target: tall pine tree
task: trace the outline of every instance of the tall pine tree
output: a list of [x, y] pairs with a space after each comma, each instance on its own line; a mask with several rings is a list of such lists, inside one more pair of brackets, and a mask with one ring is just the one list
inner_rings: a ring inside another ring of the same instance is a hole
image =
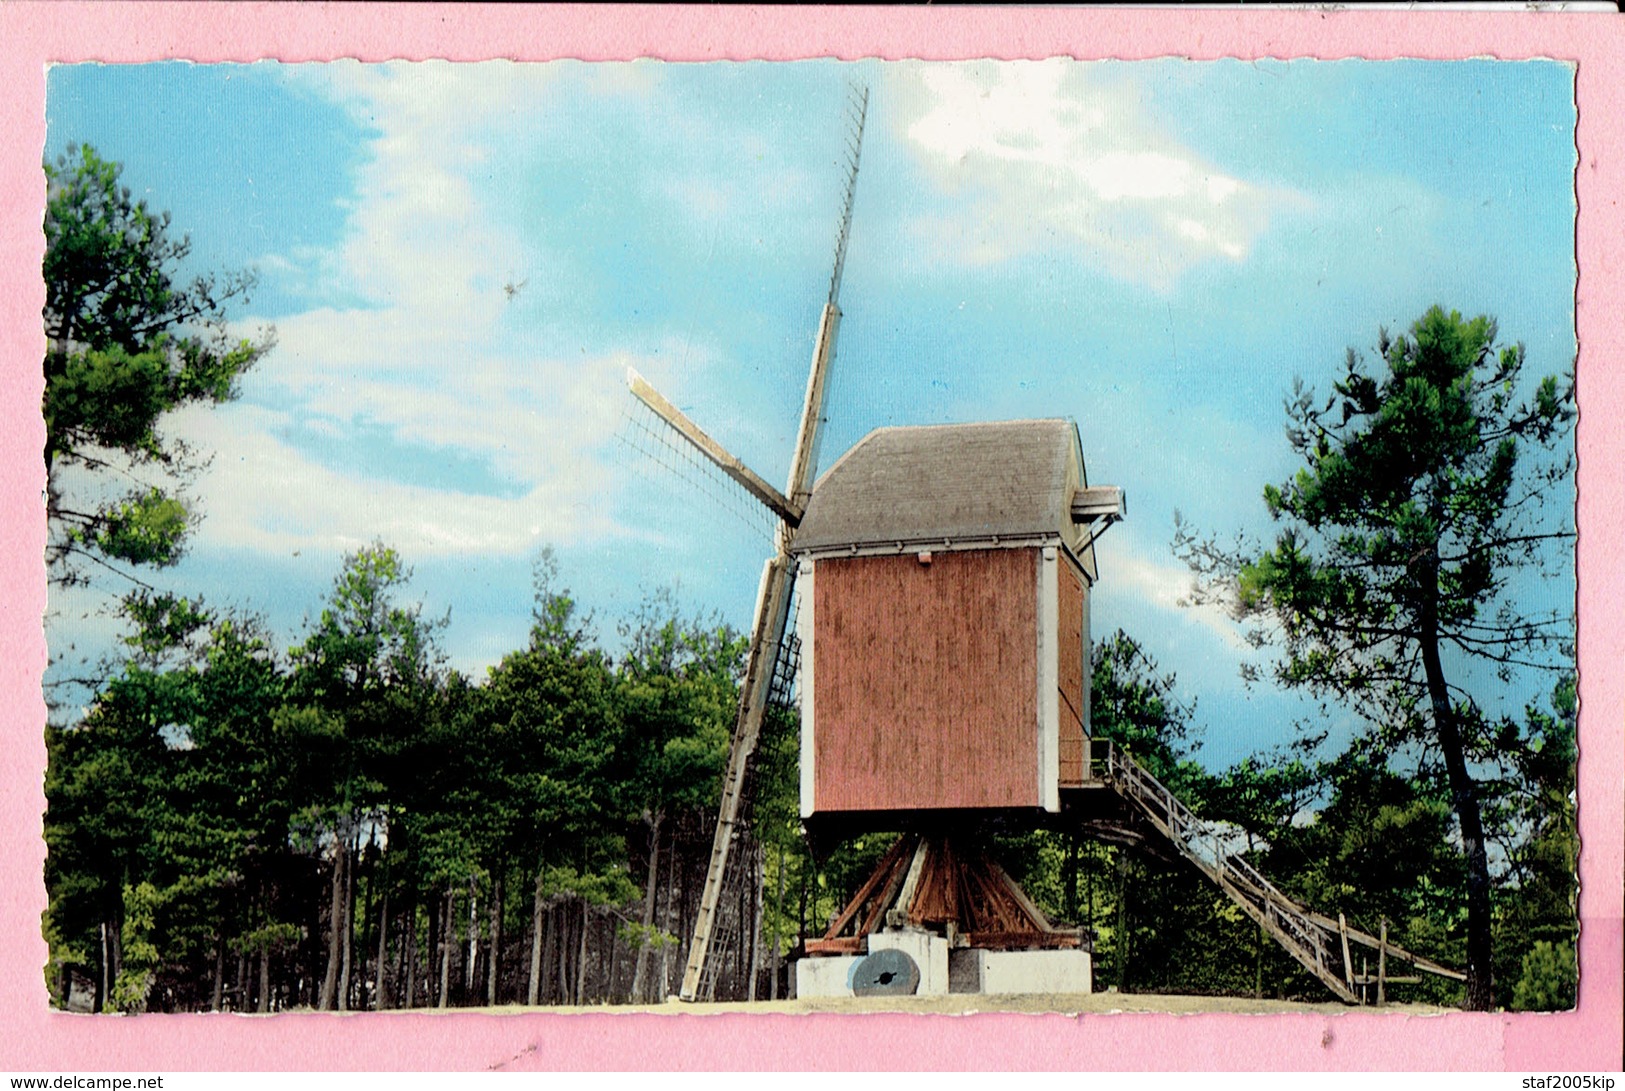
[[1573, 387], [1552, 374], [1528, 385], [1522, 345], [1499, 346], [1495, 322], [1433, 307], [1402, 336], [1379, 335], [1380, 362], [1373, 367], [1352, 349], [1331, 396], [1322, 402], [1300, 384], [1288, 406], [1288, 437], [1303, 466], [1289, 482], [1265, 487], [1265, 504], [1283, 529], [1269, 549], [1226, 551], [1182, 531], [1175, 544], [1209, 592], [1227, 592], [1234, 607], [1280, 644], [1276, 681], [1352, 704], [1368, 717], [1391, 748], [1417, 742], [1441, 755], [1467, 866], [1467, 1005], [1476, 1010], [1493, 1006], [1491, 883], [1479, 787], [1469, 762], [1494, 742], [1481, 736], [1483, 694], [1463, 688], [1473, 660], [1487, 661], [1504, 681], [1523, 668], [1560, 668], [1571, 654], [1572, 619], [1564, 608], [1532, 616], [1514, 597], [1529, 585], [1512, 581], [1522, 571], [1548, 572], [1563, 563], [1562, 543], [1572, 537], [1572, 456], [1559, 449], [1573, 415]]

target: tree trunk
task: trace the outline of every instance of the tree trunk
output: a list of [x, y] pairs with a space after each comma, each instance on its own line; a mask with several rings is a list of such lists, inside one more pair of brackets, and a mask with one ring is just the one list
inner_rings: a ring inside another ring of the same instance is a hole
[[668, 837], [667, 854], [667, 894], [664, 918], [665, 928], [660, 947], [660, 974], [657, 994], [652, 998], [654, 1002], [663, 1003], [671, 993], [670, 961], [674, 939], [680, 931], [681, 923], [679, 919], [678, 844], [675, 831]]
[[471, 874], [469, 881], [468, 908], [468, 939], [467, 954], [464, 969], [463, 1004], [470, 1004], [474, 995], [476, 964], [478, 952], [477, 879]]
[[1129, 926], [1127, 901], [1128, 889], [1128, 859], [1122, 849], [1118, 849], [1117, 867], [1119, 880], [1118, 888], [1116, 952], [1117, 957], [1116, 976], [1116, 987], [1120, 994], [1126, 991], [1127, 970], [1129, 955]]
[[607, 969], [603, 993], [604, 1003], [613, 1004], [617, 1002], [616, 984], [618, 975], [619, 941], [620, 935], [613, 916], [607, 916], [606, 921], [608, 942]]
[[574, 996], [574, 1002], [578, 1007], [585, 1003], [585, 985], [588, 945], [589, 919], [589, 905], [586, 899], [581, 898], [580, 928], [576, 964], [576, 974]]
[[271, 976], [270, 972], [271, 950], [271, 944], [267, 943], [261, 946], [260, 959], [259, 982], [259, 993], [256, 1011], [260, 1013], [268, 1013], [272, 1010], [271, 999]]
[[337, 997], [337, 1006], [340, 1011], [348, 1011], [351, 980], [354, 922], [356, 861], [348, 840], [345, 846], [346, 863], [345, 868], [345, 893], [343, 909], [343, 926], [341, 944], [341, 957]]
[[441, 934], [441, 919], [444, 902], [440, 896], [436, 895], [428, 899], [426, 906], [427, 928], [425, 935], [424, 965], [425, 977], [425, 1006], [435, 1006], [439, 990], [438, 968], [440, 961], [437, 943]]
[[1437, 629], [1437, 593], [1425, 600], [1419, 639], [1430, 704], [1461, 833], [1467, 868], [1467, 1010], [1488, 1011], [1494, 1008], [1491, 885], [1477, 786], [1467, 769], [1464, 748], [1440, 658]]
[[573, 921], [562, 903], [557, 914], [558, 919], [557, 926], [559, 931], [558, 946], [558, 991], [561, 1004], [569, 1004], [571, 999], [571, 984], [572, 978], [569, 971], [569, 958], [573, 933]]
[[387, 928], [389, 917], [389, 893], [387, 888], [382, 898], [378, 918], [378, 937], [374, 994], [376, 1010], [384, 1010], [390, 1007], [387, 985], [386, 971], [387, 961]]
[[445, 908], [442, 914], [442, 928], [443, 934], [440, 950], [439, 988], [438, 1007], [443, 1009], [448, 1007], [452, 949], [455, 942], [454, 929], [454, 890], [449, 884], [445, 896]]
[[[378, 967], [369, 967], [367, 961], [375, 949], [373, 938], [377, 919], [374, 914], [378, 896], [378, 864], [375, 860], [372, 869], [358, 878], [358, 885], [364, 878], [366, 890], [364, 900], [358, 891], [355, 902], [363, 906], [360, 916], [359, 942], [353, 974], [356, 985], [356, 1004], [359, 1010], [376, 1010], [378, 996], [377, 991]], [[356, 869], [360, 874], [365, 856], [358, 851]], [[367, 988], [369, 981], [373, 982], [374, 988], [369, 1002]], [[369, 838], [372, 845], [377, 843]]]
[[1268, 938], [1263, 926], [1259, 925], [1256, 929], [1254, 998], [1260, 1000], [1263, 996], [1263, 967], [1265, 947]]
[[1084, 893], [1083, 900], [1083, 924], [1089, 931], [1091, 942], [1094, 937], [1094, 923], [1095, 901], [1093, 890], [1093, 863], [1099, 862], [1098, 855], [1091, 850], [1091, 866], [1083, 868]]
[[502, 914], [504, 887], [501, 867], [493, 870], [493, 888], [489, 911], [489, 947], [486, 1006], [496, 1006], [499, 986]]
[[541, 1003], [546, 1004], [551, 996], [551, 979], [553, 975], [554, 959], [554, 949], [559, 940], [556, 934], [555, 911], [553, 906], [547, 906], [544, 910], [544, 921], [545, 943], [542, 959], [542, 974], [540, 988]]
[[661, 835], [664, 817], [663, 812], [655, 812], [650, 817], [650, 825], [648, 837], [647, 876], [640, 938], [636, 956], [631, 992], [634, 1002], [645, 1001], [646, 967], [649, 961], [648, 939], [653, 926], [657, 890]]
[[1067, 838], [1065, 858], [1063, 868], [1063, 914], [1068, 921], [1077, 921], [1079, 913], [1078, 882], [1079, 878], [1079, 853], [1078, 840], [1074, 835]]
[[417, 910], [415, 898], [409, 898], [407, 911], [403, 918], [404, 936], [403, 965], [403, 974], [402, 1007], [409, 1009], [414, 1006], [415, 1000], [417, 954]]
[[539, 864], [534, 885], [531, 946], [527, 1003], [531, 1006], [536, 1006], [540, 1001], [540, 989], [542, 973], [543, 957], [544, 908], [543, 903], [543, 871]]
[[96, 989], [92, 1007], [93, 1012], [98, 1013], [104, 1011], [110, 990], [110, 982], [109, 969], [111, 960], [108, 939], [108, 923], [104, 919], [99, 926], [98, 962], [96, 981]]
[[799, 904], [799, 921], [798, 944], [804, 943], [809, 930], [808, 921], [808, 891], [813, 864], [809, 851], [804, 863], [800, 879]]
[[334, 859], [330, 901], [328, 954], [325, 973], [318, 1001], [318, 1010], [332, 1010], [337, 989], [342, 952], [341, 932], [343, 928], [346, 882], [348, 866], [347, 838], [341, 842], [336, 836], [334, 847]]
[[111, 967], [110, 985], [115, 988], [122, 973], [122, 915], [109, 923], [108, 928]]
[[216, 939], [215, 956], [214, 961], [210, 1011], [217, 1012], [222, 1011], [223, 992], [224, 954], [225, 942], [223, 926]]

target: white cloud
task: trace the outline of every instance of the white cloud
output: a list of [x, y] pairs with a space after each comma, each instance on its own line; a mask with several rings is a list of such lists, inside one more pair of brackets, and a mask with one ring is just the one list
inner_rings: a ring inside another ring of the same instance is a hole
[[[570, 290], [566, 267], [512, 227], [520, 195], [490, 183], [498, 167], [511, 167], [561, 72], [557, 65], [337, 64], [299, 69], [293, 78], [341, 102], [371, 135], [355, 177], [344, 235], [333, 249], [268, 256], [264, 266], [302, 273], [325, 306], [276, 319], [278, 345], [246, 380], [239, 404], [176, 414], [166, 428], [216, 456], [196, 491], [207, 517], [200, 529], [211, 547], [288, 552], [307, 544], [351, 545], [378, 537], [418, 555], [462, 551], [509, 554], [613, 531], [603, 499], [609, 470], [595, 459], [615, 432], [625, 405], [624, 372], [628, 362], [657, 377], [666, 370], [657, 362], [613, 345], [561, 340], [517, 313], [533, 297]], [[446, 466], [483, 467], [484, 487], [458, 487]], [[649, 80], [643, 75], [598, 83], [612, 93], [637, 93]], [[364, 464], [343, 465], [365, 443], [375, 444]], [[488, 496], [492, 479], [504, 483], [503, 496]], [[526, 296], [506, 290], [524, 280]]]
[[919, 218], [917, 235], [939, 242], [938, 250], [965, 263], [1000, 262], [1057, 237], [1096, 253], [1118, 277], [1164, 287], [1188, 267], [1205, 260], [1243, 261], [1279, 206], [1303, 203], [1303, 197], [1234, 177], [1164, 135], [1124, 89], [1106, 89], [1090, 79], [1088, 66], [1062, 58], [1044, 61], [900, 66], [895, 82], [904, 138], [945, 191], [974, 206]]
[[611, 530], [608, 513], [597, 500], [606, 482], [607, 470], [579, 457], [568, 466], [559, 465], [556, 448], [542, 453], [550, 472], [533, 475], [524, 494], [516, 498], [488, 496], [348, 473], [323, 464], [278, 437], [290, 425], [289, 415], [250, 405], [177, 414], [176, 423], [193, 440], [214, 450], [212, 465], [199, 483], [204, 531], [212, 548], [287, 553], [315, 544], [351, 548], [378, 538], [417, 557], [460, 552], [521, 554], [543, 543], [566, 543]]
[[1177, 616], [1183, 623], [1196, 627], [1220, 641], [1230, 650], [1238, 654], [1252, 651], [1240, 627], [1218, 607], [1181, 605], [1192, 593], [1191, 573], [1182, 565], [1155, 560], [1140, 551], [1125, 550], [1112, 554], [1102, 578], [1108, 581], [1113, 593], [1126, 595], [1160, 611]]

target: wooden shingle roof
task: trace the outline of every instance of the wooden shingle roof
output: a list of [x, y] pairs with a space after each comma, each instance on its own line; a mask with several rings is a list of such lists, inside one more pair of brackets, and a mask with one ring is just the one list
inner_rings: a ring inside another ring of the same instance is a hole
[[1076, 490], [1086, 482], [1076, 426], [1064, 418], [1002, 422], [883, 428], [868, 434], [818, 480], [792, 544], [796, 554], [891, 546], [895, 548], [965, 548], [999, 541], [1058, 537], [1076, 550], [1084, 539], [1074, 523], [1071, 507]]

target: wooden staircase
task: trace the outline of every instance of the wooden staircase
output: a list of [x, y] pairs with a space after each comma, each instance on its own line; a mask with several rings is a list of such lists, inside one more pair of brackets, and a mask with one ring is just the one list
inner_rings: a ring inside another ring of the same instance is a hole
[[[1204, 822], [1128, 754], [1108, 740], [1091, 740], [1093, 776], [1125, 799], [1190, 862], [1221, 889], [1293, 957], [1345, 1003], [1356, 1004], [1372, 999], [1381, 1004], [1384, 984], [1417, 978], [1397, 978], [1386, 973], [1389, 960], [1406, 963], [1423, 972], [1464, 982], [1465, 975], [1388, 942], [1385, 923], [1378, 937], [1348, 925], [1342, 913], [1335, 921], [1288, 898], [1238, 854], [1228, 849], [1215, 824]], [[1355, 971], [1350, 947], [1358, 947], [1375, 954], [1376, 974]]]

